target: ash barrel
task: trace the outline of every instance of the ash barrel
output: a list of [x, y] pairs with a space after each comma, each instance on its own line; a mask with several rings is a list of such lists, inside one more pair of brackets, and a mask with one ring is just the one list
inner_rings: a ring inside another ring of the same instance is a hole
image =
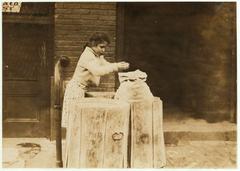
[[146, 83], [147, 74], [139, 70], [125, 73], [119, 73], [120, 86], [118, 88], [114, 98], [126, 101], [130, 104], [131, 109], [130, 114], [130, 126], [129, 130], [130, 134], [128, 150], [129, 154], [129, 167], [134, 168], [160, 168], [166, 166], [166, 160], [164, 140], [163, 131], [163, 119], [162, 102], [159, 97], [154, 97], [150, 90], [149, 86]]
[[164, 141], [163, 128], [163, 119], [162, 102], [159, 97], [154, 97], [154, 99], [152, 100], [134, 101], [130, 102], [131, 106], [131, 110], [130, 125], [131, 125], [130, 132], [131, 138], [130, 143], [131, 149], [130, 156], [131, 154], [130, 161], [130, 168], [163, 168], [166, 164], [166, 158]]
[[130, 109], [130, 105], [127, 103], [119, 100], [100, 98], [83, 98], [78, 100], [71, 113], [69, 117], [69, 126], [67, 132], [66, 159], [67, 167], [74, 168], [127, 168], [127, 144], [129, 121]]

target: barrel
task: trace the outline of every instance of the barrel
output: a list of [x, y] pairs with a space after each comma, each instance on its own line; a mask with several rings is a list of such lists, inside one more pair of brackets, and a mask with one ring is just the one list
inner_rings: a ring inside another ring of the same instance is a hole
[[83, 98], [78, 100], [69, 118], [69, 125], [67, 132], [66, 147], [67, 165], [65, 166], [72, 168], [127, 168], [127, 148], [128, 134], [130, 111], [130, 106], [128, 103], [118, 100], [102, 98]]
[[139, 101], [131, 102], [130, 133], [130, 147], [129, 145], [130, 151], [130, 168], [163, 168], [166, 164], [166, 160], [164, 140], [163, 129], [163, 119], [162, 102], [159, 97], [154, 97], [154, 101]]

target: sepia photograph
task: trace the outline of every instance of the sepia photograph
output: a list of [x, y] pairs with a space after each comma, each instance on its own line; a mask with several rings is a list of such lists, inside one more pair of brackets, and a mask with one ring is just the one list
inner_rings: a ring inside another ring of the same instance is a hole
[[237, 169], [237, 32], [237, 1], [209, 1], [161, 2], [111, 1], [107, 2], [89, 1], [43, 1], [38, 2], [2, 1], [2, 8], [2, 154], [2, 168], [68, 168], [129, 169], [133, 168], [144, 169]]

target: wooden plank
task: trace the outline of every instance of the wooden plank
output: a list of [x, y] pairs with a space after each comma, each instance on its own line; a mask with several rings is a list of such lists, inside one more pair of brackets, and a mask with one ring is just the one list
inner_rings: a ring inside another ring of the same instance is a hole
[[135, 102], [130, 105], [132, 105], [131, 116], [132, 134], [131, 139], [132, 137], [131, 156], [131, 168], [152, 168], [153, 164], [153, 157], [152, 136], [152, 102], [147, 102], [143, 101], [145, 102]]
[[155, 97], [153, 104], [153, 167], [156, 168], [160, 168], [166, 165], [166, 161], [165, 148], [163, 132], [163, 115], [162, 106], [162, 102], [159, 97]]
[[51, 76], [51, 90], [50, 94], [51, 92], [50, 105], [50, 119], [51, 123], [50, 128], [51, 126], [50, 131], [51, 131], [50, 134], [50, 138], [51, 142], [53, 140], [55, 140], [56, 134], [56, 128], [55, 130], [56, 126], [55, 118], [54, 107], [54, 98], [55, 100], [54, 95], [55, 97], [54, 91], [55, 93], [54, 84], [54, 78], [55, 77]]
[[81, 136], [81, 111], [77, 110], [79, 109], [75, 107], [76, 108], [71, 109], [70, 122], [68, 123], [73, 123], [68, 130], [70, 135], [70, 138], [68, 139], [70, 143], [70, 144], [68, 147], [69, 152], [68, 159], [68, 167], [71, 168], [79, 168], [80, 164], [80, 155], [81, 149], [80, 151], [81, 144], [80, 146]]
[[103, 154], [104, 136], [106, 115], [105, 110], [102, 108], [91, 107], [93, 108], [83, 108], [82, 111], [82, 131], [81, 140], [82, 138], [80, 154], [81, 162], [81, 167], [92, 168], [98, 168], [102, 167], [102, 158]]
[[107, 115], [106, 125], [105, 132], [106, 130], [105, 139], [104, 150], [103, 163], [103, 167], [106, 168], [126, 168], [127, 166], [127, 143], [128, 133], [129, 115], [130, 107], [127, 105], [123, 106], [119, 106], [114, 108], [109, 109]]

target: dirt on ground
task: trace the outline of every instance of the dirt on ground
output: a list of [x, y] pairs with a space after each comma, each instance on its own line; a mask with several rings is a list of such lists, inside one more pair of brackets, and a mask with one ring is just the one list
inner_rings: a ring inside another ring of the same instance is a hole
[[[237, 155], [236, 157], [237, 149], [237, 145], [236, 141], [180, 141], [176, 144], [166, 144], [166, 152], [167, 164], [165, 168], [216, 168], [237, 168]], [[30, 139], [20, 139], [16, 141], [14, 140], [7, 140], [7, 146], [4, 146], [3, 153], [3, 159], [6, 159], [3, 162], [3, 167], [6, 168], [52, 168], [56, 167], [56, 158], [55, 143], [48, 141], [33, 141]], [[16, 145], [22, 142], [29, 142], [41, 145], [41, 149], [38, 147], [36, 151], [35, 145], [33, 149], [28, 147]]]
[[237, 143], [234, 141], [180, 141], [177, 145], [169, 144], [166, 145], [167, 164], [166, 168], [208, 168], [236, 168], [237, 166], [237, 160], [236, 162], [237, 156], [236, 157], [237, 149]]

